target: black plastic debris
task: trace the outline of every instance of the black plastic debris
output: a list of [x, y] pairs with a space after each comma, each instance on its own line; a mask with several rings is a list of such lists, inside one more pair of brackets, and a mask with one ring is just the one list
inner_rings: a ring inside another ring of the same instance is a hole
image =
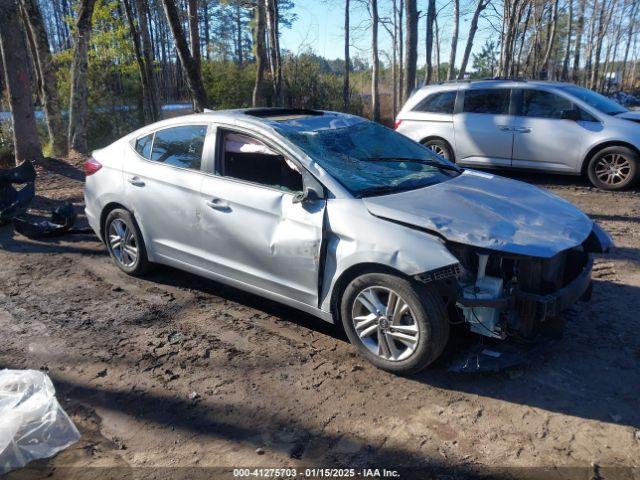
[[41, 238], [57, 236], [67, 233], [71, 230], [75, 222], [77, 215], [72, 204], [67, 203], [53, 209], [50, 220], [37, 220], [37, 217], [26, 214], [16, 217], [12, 220], [15, 231], [29, 238]]
[[489, 345], [481, 343], [472, 345], [458, 353], [448, 367], [448, 371], [459, 373], [477, 373], [498, 372], [524, 365], [531, 364], [542, 359], [556, 341], [540, 336], [535, 342], [514, 344], [506, 341]]
[[19, 166], [7, 169], [0, 169], [0, 225], [6, 224], [16, 217], [25, 213], [35, 194], [35, 184], [36, 172], [31, 162], [25, 161]]

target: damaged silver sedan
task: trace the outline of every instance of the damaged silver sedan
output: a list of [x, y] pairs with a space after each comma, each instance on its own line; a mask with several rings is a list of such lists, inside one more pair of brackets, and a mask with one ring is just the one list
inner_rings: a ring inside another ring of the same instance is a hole
[[171, 265], [290, 305], [327, 321], [340, 323], [360, 353], [381, 369], [404, 374], [419, 371], [438, 359], [447, 343], [451, 324], [464, 322], [474, 333], [498, 339], [535, 337], [545, 324], [558, 318], [567, 307], [591, 294], [591, 253], [605, 251], [612, 244], [608, 235], [583, 213], [564, 200], [528, 184], [457, 167], [421, 145], [385, 127], [351, 115], [311, 110], [248, 109], [204, 113], [171, 119], [145, 127], [100, 150], [86, 163], [86, 214], [93, 229], [105, 243], [113, 260], [126, 274], [141, 275], [154, 263]]

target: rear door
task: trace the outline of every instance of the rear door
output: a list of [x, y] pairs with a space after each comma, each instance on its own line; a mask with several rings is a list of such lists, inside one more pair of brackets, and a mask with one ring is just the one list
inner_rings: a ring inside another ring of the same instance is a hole
[[188, 124], [161, 129], [135, 140], [133, 145], [135, 152], [123, 166], [126, 194], [129, 203], [133, 209], [135, 217], [142, 230], [152, 257], [167, 258], [190, 264], [198, 264], [194, 242], [197, 225], [196, 208], [198, 204], [201, 184], [203, 177], [200, 170], [208, 127], [204, 125], [194, 125]]
[[562, 112], [576, 108], [572, 101], [565, 97], [549, 91], [532, 88], [523, 88], [517, 90], [514, 98], [517, 103], [516, 114], [514, 118], [514, 130], [513, 167], [540, 169], [570, 173], [579, 171], [581, 148], [576, 148], [583, 144], [584, 138], [590, 132], [586, 127], [585, 122], [589, 115], [584, 111], [584, 120], [575, 121], [562, 118]]
[[216, 167], [202, 182], [200, 196], [201, 226], [199, 234], [199, 247], [206, 268], [214, 273], [314, 306], [318, 306], [318, 280], [325, 204], [325, 200], [301, 203], [296, 201], [296, 197], [303, 189], [303, 167], [275, 145], [250, 134], [232, 129], [217, 129]]
[[485, 88], [471, 88], [460, 90], [458, 96], [460, 107], [456, 108], [457, 112], [454, 116], [454, 121], [456, 161], [462, 164], [478, 165], [511, 166], [511, 161], [513, 138], [513, 118], [510, 114], [510, 101], [511, 89], [501, 87]]

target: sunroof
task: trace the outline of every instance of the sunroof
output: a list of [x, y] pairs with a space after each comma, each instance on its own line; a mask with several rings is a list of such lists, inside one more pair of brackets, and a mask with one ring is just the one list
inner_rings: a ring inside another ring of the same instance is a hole
[[271, 108], [257, 108], [245, 111], [247, 115], [263, 118], [275, 121], [284, 121], [303, 118], [313, 116], [323, 116], [323, 111], [308, 109]]

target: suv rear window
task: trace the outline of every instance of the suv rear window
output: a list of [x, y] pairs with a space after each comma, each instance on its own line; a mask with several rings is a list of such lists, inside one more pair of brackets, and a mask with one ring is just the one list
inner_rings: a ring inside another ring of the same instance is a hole
[[500, 88], [493, 89], [469, 89], [465, 91], [464, 97], [463, 112], [468, 113], [497, 114], [507, 114], [509, 110], [510, 89]]
[[418, 104], [412, 111], [448, 114], [453, 114], [457, 91], [445, 91], [435, 93], [428, 96], [420, 102]]

